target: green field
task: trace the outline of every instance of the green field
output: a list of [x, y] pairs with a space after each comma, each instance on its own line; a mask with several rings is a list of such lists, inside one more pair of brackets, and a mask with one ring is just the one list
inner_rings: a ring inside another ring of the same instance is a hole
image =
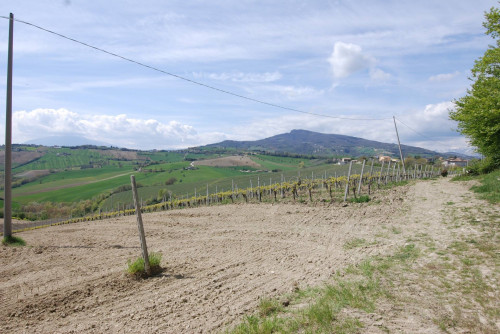
[[[201, 152], [136, 151], [111, 149], [67, 148], [55, 148], [24, 146], [16, 146], [16, 152], [43, 152], [43, 156], [34, 158], [30, 161], [24, 161], [13, 168], [13, 175], [25, 175], [20, 173], [35, 170], [51, 171], [48, 175], [23, 179], [18, 176], [14, 178], [14, 183], [23, 180], [23, 184], [13, 188], [13, 208], [20, 209], [22, 205], [47, 202], [73, 205], [81, 201], [94, 201], [93, 207], [98, 207], [106, 211], [132, 204], [131, 191], [124, 188], [130, 185], [130, 175], [134, 174], [139, 187], [139, 196], [145, 201], [156, 199], [160, 191], [174, 198], [184, 198], [202, 194], [213, 193], [234, 188], [244, 189], [252, 186], [273, 184], [283, 181], [295, 181], [299, 178], [304, 179], [320, 179], [325, 177], [340, 176], [347, 173], [348, 165], [334, 165], [325, 159], [318, 159], [287, 157], [258, 154], [248, 155], [252, 160], [260, 165], [260, 168], [246, 166], [220, 167], [201, 166], [191, 167], [191, 161], [215, 158], [228, 155], [210, 151], [205, 154]], [[359, 173], [361, 166], [356, 163], [353, 167], [353, 173]]]

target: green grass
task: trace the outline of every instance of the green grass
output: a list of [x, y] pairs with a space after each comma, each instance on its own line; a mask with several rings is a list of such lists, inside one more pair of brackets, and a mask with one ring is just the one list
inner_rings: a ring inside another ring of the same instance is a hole
[[352, 198], [348, 201], [355, 203], [365, 203], [370, 201], [370, 197], [367, 195], [363, 195], [361, 196]]
[[363, 246], [367, 243], [365, 239], [360, 238], [356, 238], [354, 239], [348, 240], [344, 245], [344, 249], [351, 249]]
[[480, 198], [484, 199], [492, 203], [500, 203], [500, 169], [485, 175], [480, 177], [481, 186], [473, 186], [471, 189], [480, 195]]
[[26, 243], [22, 238], [14, 236], [9, 236], [11, 237], [3, 237], [2, 242], [3, 245], [10, 246], [25, 246], [26, 244]]
[[[409, 244], [398, 249], [396, 253], [391, 256], [383, 257], [377, 257], [366, 260], [355, 266], [350, 266], [345, 270], [336, 274], [331, 281], [320, 287], [311, 287], [299, 290], [273, 300], [263, 299], [259, 305], [258, 313], [246, 317], [243, 322], [232, 329], [226, 331], [226, 333], [238, 334], [243, 333], [359, 333], [364, 326], [359, 320], [346, 315], [343, 311], [356, 310], [371, 314], [376, 311], [378, 299], [382, 297], [387, 298], [391, 296], [390, 290], [392, 282], [390, 278], [394, 269], [404, 268], [419, 256], [419, 249], [413, 244]], [[279, 301], [285, 300], [286, 304]]]
[[482, 184], [477, 186], [472, 186], [471, 189], [476, 193], [478, 193], [480, 198], [484, 199], [493, 204], [497, 204], [500, 203], [500, 169], [498, 169], [488, 174], [476, 176], [470, 176], [466, 175], [454, 177], [452, 180], [455, 181], [465, 181], [476, 180]]
[[[142, 277], [143, 278], [147, 277], [144, 266], [145, 264], [144, 260], [141, 255], [133, 262], [129, 260], [127, 264], [127, 271], [129, 274], [138, 278]], [[155, 253], [153, 252], [148, 255], [150, 266], [152, 276], [162, 270], [160, 265], [162, 257], [161, 253]]]

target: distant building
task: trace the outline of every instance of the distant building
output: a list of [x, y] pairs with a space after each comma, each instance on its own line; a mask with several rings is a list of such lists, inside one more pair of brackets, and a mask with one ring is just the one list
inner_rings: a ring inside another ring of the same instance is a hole
[[379, 162], [389, 162], [391, 161], [391, 157], [389, 156], [380, 156], [379, 158]]
[[445, 167], [464, 167], [468, 165], [468, 160], [466, 160], [459, 158], [450, 158], [443, 161], [442, 164]]

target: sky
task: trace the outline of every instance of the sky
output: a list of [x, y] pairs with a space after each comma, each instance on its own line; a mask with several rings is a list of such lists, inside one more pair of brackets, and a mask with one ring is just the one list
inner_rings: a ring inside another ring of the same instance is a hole
[[[256, 140], [298, 129], [353, 136], [390, 143], [397, 143], [393, 119], [395, 115], [402, 143], [440, 151], [472, 152], [466, 139], [456, 131], [457, 124], [447, 118], [454, 100], [465, 95], [470, 85], [470, 68], [493, 41], [482, 26], [485, 11], [498, 6], [498, 1], [474, 0], [408, 1], [404, 0], [308, 1], [185, 1], [8, 0], [0, 2], [0, 17], [14, 14], [15, 19], [30, 23], [157, 69], [161, 72], [110, 55], [19, 22], [14, 23], [13, 143], [23, 143], [50, 136], [78, 136], [114, 146], [141, 149], [179, 149], [227, 140]], [[0, 91], [6, 92], [8, 19], [0, 18]], [[0, 143], [4, 143], [5, 129], [0, 129]], [[0, 104], [5, 107], [5, 95], [0, 93]], [[5, 120], [5, 108], [1, 107], [0, 117]]]

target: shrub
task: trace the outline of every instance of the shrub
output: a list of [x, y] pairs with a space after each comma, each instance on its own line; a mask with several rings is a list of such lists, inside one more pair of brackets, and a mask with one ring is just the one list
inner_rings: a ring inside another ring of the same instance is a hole
[[165, 181], [165, 185], [172, 185], [178, 180], [174, 177], [173, 177], [169, 178], [169, 179]]
[[447, 177], [448, 173], [448, 170], [447, 169], [443, 169], [441, 172], [441, 176], [443, 177]]
[[[144, 263], [144, 259], [142, 257], [138, 257], [133, 263], [130, 259], [127, 264], [128, 266], [127, 272], [131, 275], [137, 278], [145, 278], [149, 276], [145, 273]], [[151, 275], [161, 272], [161, 268], [160, 264], [162, 256], [160, 253], [153, 253], [155, 252], [149, 254], [149, 260], [151, 271]]]
[[494, 160], [490, 158], [486, 158], [482, 160], [475, 160], [468, 166], [466, 170], [468, 174], [473, 175], [487, 174], [495, 170], [496, 167], [498, 167]]

